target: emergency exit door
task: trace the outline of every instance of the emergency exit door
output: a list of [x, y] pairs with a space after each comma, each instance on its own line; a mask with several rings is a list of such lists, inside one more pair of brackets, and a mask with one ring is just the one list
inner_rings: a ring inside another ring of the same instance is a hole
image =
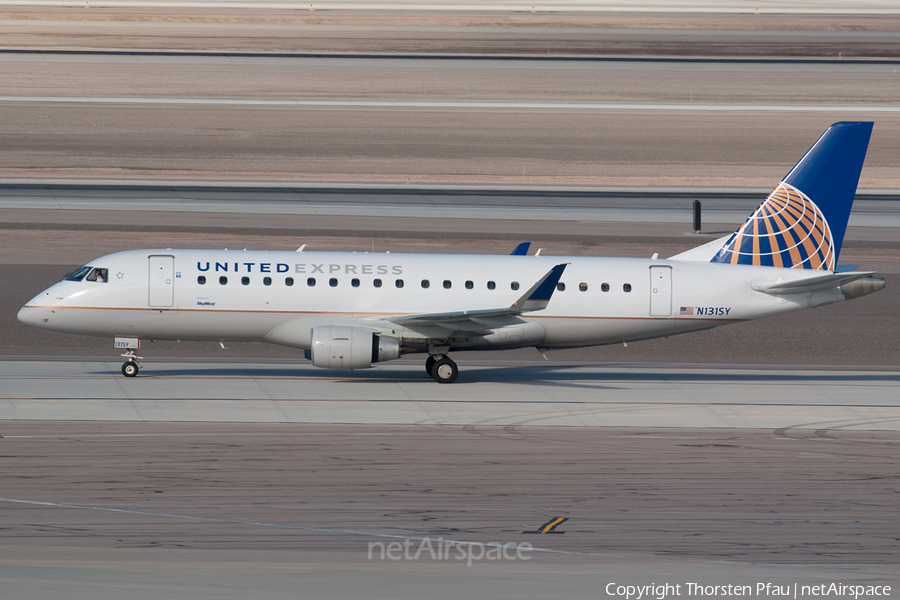
[[671, 267], [665, 266], [652, 266], [650, 269], [650, 316], [659, 317], [667, 317], [671, 316], [672, 297], [672, 271]]
[[173, 307], [174, 301], [174, 257], [166, 255], [151, 255], [149, 258], [149, 306], [156, 308], [169, 308]]

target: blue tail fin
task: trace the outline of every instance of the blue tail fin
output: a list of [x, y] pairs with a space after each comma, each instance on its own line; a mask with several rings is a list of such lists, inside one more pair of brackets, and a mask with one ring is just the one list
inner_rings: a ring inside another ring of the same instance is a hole
[[840, 122], [832, 125], [807, 152], [769, 196], [723, 246], [711, 262], [824, 270], [834, 270], [839, 255], [873, 126], [873, 122]]

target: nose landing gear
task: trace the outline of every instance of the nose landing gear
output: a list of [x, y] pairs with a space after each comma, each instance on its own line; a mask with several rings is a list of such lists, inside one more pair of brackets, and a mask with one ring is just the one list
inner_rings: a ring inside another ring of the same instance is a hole
[[136, 350], [140, 348], [140, 339], [135, 337], [115, 337], [115, 348], [120, 349], [124, 349], [125, 353], [121, 354], [126, 360], [121, 369], [122, 374], [126, 377], [131, 378], [137, 376], [140, 367], [137, 361], [144, 358], [136, 355]]
[[135, 377], [139, 371], [139, 367], [137, 363], [133, 361], [126, 361], [122, 366], [122, 372], [125, 377]]
[[121, 371], [124, 376], [129, 378], [137, 376], [140, 369], [139, 365], [136, 361], [143, 358], [136, 355], [136, 353], [132, 350], [129, 351], [121, 355], [127, 359], [125, 363], [122, 366]]

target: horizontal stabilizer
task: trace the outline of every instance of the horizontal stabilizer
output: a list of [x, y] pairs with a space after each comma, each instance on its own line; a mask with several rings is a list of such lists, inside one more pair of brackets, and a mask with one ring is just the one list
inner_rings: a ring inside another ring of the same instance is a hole
[[844, 265], [839, 265], [835, 267], [834, 272], [837, 273], [847, 273], [855, 271], [861, 265], [857, 264], [846, 264]]
[[771, 284], [753, 285], [752, 290], [772, 295], [802, 293], [807, 293], [831, 289], [865, 277], [874, 274], [874, 272], [854, 272], [850, 273], [838, 273], [815, 277], [800, 279], [788, 282]]

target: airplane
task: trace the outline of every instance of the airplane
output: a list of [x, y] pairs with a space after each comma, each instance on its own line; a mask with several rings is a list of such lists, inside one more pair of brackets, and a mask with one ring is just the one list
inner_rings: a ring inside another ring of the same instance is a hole
[[98, 258], [31, 299], [18, 313], [20, 321], [43, 330], [80, 335], [113, 338], [115, 347], [124, 350], [123, 376], [138, 376], [140, 340], [243, 341], [272, 343], [302, 349], [315, 367], [342, 370], [361, 369], [411, 353], [426, 354], [425, 370], [437, 383], [455, 382], [459, 369], [448, 353], [465, 350], [491, 350], [535, 347], [539, 350], [613, 344], [680, 334], [850, 300], [883, 289], [884, 278], [837, 263], [873, 125], [869, 122], [841, 122], [831, 125], [735, 233], [666, 259], [650, 258], [562, 257], [527, 255], [529, 243], [520, 244], [509, 256], [342, 252], [201, 250], [158, 249], [125, 251]]

